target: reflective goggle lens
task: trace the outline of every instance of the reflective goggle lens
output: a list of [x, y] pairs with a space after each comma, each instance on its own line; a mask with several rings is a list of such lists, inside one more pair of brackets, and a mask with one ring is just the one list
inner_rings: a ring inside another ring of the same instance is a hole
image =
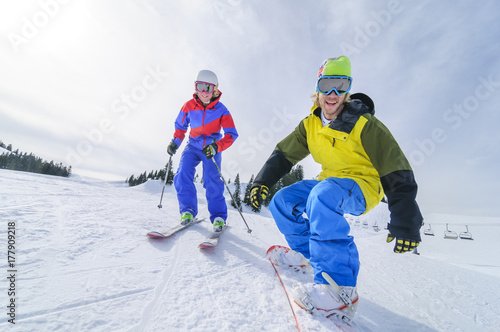
[[317, 85], [317, 91], [323, 94], [329, 95], [333, 90], [337, 95], [342, 95], [350, 91], [352, 80], [352, 78], [347, 76], [323, 76], [318, 80]]
[[195, 85], [196, 91], [201, 92], [205, 91], [207, 93], [212, 93], [214, 90], [215, 85], [210, 83], [202, 82], [195, 82]]

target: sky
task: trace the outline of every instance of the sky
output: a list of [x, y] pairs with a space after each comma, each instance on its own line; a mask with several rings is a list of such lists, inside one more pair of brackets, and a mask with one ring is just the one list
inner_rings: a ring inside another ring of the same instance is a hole
[[[412, 165], [419, 187], [418, 201], [424, 214], [433, 212], [469, 215], [499, 216], [497, 199], [500, 131], [496, 128], [500, 117], [497, 111], [500, 100], [500, 26], [495, 17], [500, 10], [500, 2], [484, 1], [480, 6], [470, 1], [413, 1], [409, 0], [371, 1], [285, 1], [197, 0], [188, 2], [157, 0], [86, 0], [27, 0], [0, 2], [0, 140], [24, 152], [31, 152], [45, 159], [71, 165], [74, 173], [104, 179], [125, 181], [130, 175], [163, 168], [168, 159], [166, 148], [174, 132], [174, 120], [182, 105], [192, 97], [194, 81], [199, 70], [210, 69], [218, 75], [223, 102], [231, 113], [240, 136], [223, 155], [223, 172], [226, 179], [234, 179], [237, 173], [244, 183], [257, 173], [278, 142], [292, 131], [310, 111], [318, 67], [325, 58], [346, 55], [352, 60], [353, 92], [364, 92], [374, 100], [376, 115], [392, 132]], [[302, 161], [307, 178], [314, 178], [321, 168], [309, 157]], [[179, 153], [172, 159], [178, 165]]]

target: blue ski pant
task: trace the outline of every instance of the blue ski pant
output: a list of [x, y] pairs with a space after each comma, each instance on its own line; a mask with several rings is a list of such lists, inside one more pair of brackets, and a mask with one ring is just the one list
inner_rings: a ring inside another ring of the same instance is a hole
[[[212, 222], [217, 216], [227, 220], [227, 208], [224, 196], [224, 184], [216, 167], [212, 159], [207, 159], [206, 155], [200, 150], [188, 144], [182, 153], [179, 166], [174, 177], [174, 184], [177, 194], [180, 213], [189, 212], [193, 214], [193, 216], [197, 216], [198, 212], [197, 191], [194, 183], [195, 169], [201, 162], [203, 169], [203, 186], [206, 192], [206, 196], [210, 218]], [[221, 166], [221, 153], [217, 153], [214, 157], [220, 170]]]
[[301, 253], [309, 259], [314, 271], [314, 283], [327, 283], [321, 272], [325, 272], [341, 286], [356, 286], [357, 277], [359, 270], [359, 255], [352, 236], [348, 235], [350, 231], [350, 227], [343, 215], [347, 213], [354, 215], [359, 215], [365, 212], [366, 206], [364, 196], [358, 184], [353, 179], [337, 178], [332, 177], [322, 181], [312, 180], [304, 180], [284, 188], [277, 192], [270, 203], [269, 207], [278, 228], [284, 235], [291, 249]]

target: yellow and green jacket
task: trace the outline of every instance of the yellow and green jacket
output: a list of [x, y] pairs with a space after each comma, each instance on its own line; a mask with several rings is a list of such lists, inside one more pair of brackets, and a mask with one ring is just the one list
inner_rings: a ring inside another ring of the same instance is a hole
[[420, 228], [423, 220], [416, 201], [417, 187], [411, 166], [390, 131], [375, 116], [373, 101], [366, 95], [358, 93], [351, 96], [351, 101], [345, 106], [343, 111], [330, 125], [323, 127], [321, 119], [321, 107], [312, 107], [310, 115], [301, 121], [294, 131], [279, 143], [254, 180], [254, 185], [264, 185], [271, 187], [282, 177], [288, 173], [295, 164], [311, 154], [314, 160], [323, 166], [317, 180], [321, 181], [330, 177], [353, 179], [360, 187], [365, 197], [367, 213], [386, 195], [391, 213], [391, 221], [388, 227], [393, 236], [420, 240]]

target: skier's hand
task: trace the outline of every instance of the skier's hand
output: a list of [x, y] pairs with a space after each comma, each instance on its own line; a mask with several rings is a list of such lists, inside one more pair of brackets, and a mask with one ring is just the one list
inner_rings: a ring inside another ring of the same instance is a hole
[[268, 187], [264, 185], [259, 185], [261, 186], [256, 186], [251, 189], [251, 192], [250, 197], [252, 206], [256, 209], [259, 209], [263, 201], [266, 199], [269, 192], [269, 188]]
[[167, 149], [167, 153], [172, 156], [175, 154], [178, 148], [178, 145], [173, 141], [171, 141], [168, 146]]
[[214, 143], [207, 145], [203, 148], [202, 152], [206, 155], [207, 159], [211, 159], [218, 151], [218, 147], [216, 143], [214, 141]]
[[[403, 253], [412, 251], [419, 245], [419, 241], [410, 239], [402, 238], [396, 238], [396, 242], [395, 244], [394, 251], [396, 253]], [[387, 243], [388, 243], [392, 242], [395, 238], [395, 237], [392, 236], [390, 232], [389, 231], [387, 239]]]

